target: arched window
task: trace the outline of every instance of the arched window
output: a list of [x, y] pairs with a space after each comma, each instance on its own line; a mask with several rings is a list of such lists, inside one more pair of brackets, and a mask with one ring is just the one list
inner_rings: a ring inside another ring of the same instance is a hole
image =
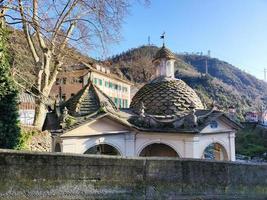
[[120, 156], [120, 154], [118, 150], [114, 147], [110, 145], [106, 144], [98, 144], [100, 145], [96, 145], [88, 149], [84, 154], [90, 154], [107, 155], [111, 155]]
[[165, 144], [159, 143], [155, 143], [147, 146], [143, 149], [139, 155], [139, 156], [144, 157], [179, 157], [176, 151], [171, 147]]
[[203, 157], [204, 159], [219, 160], [227, 160], [229, 159], [225, 148], [220, 144], [218, 143], [213, 143], [209, 145], [208, 145], [205, 149], [203, 153]]

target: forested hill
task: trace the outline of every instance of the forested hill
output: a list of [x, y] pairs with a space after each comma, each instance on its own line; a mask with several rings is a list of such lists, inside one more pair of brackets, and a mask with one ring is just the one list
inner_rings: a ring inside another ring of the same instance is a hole
[[[225, 109], [232, 105], [237, 106], [240, 118], [245, 111], [246, 111], [261, 107], [263, 104], [263, 98], [267, 98], [267, 84], [263, 82], [235, 67], [225, 62], [215, 58], [210, 58], [205, 56], [195, 55], [183, 55], [177, 54], [176, 71], [176, 77], [180, 78], [196, 90], [196, 91], [208, 107], [214, 99]], [[111, 63], [111, 66], [114, 72], [125, 75], [130, 80], [136, 83], [137, 87], [139, 87], [152, 79], [155, 72], [155, 68], [151, 62], [155, 54], [159, 48], [154, 46], [143, 46], [141, 47], [132, 49], [119, 55], [116, 55], [109, 59], [105, 64]], [[32, 58], [22, 32], [14, 30], [13, 29], [9, 39], [10, 45], [10, 50], [12, 57], [12, 65], [21, 72], [22, 76], [30, 83], [34, 83], [36, 77]], [[92, 61], [93, 59], [81, 54], [74, 49], [69, 49], [67, 58], [66, 58], [64, 63], [72, 64], [81, 61]], [[206, 59], [207, 61], [209, 75], [204, 76]]]
[[[239, 69], [224, 61], [218, 59], [205, 56], [188, 54], [187, 55], [181, 54], [176, 54], [177, 58], [176, 67], [176, 77], [182, 79], [193, 88], [194, 88], [204, 102], [205, 102], [208, 107], [214, 99], [218, 104], [222, 106], [222, 109], [227, 110], [229, 106], [236, 106], [240, 118], [243, 113], [249, 110], [258, 109], [264, 104], [264, 100], [267, 96], [267, 84], [251, 75]], [[159, 47], [151, 46], [140, 46], [142, 47], [131, 49], [128, 51], [112, 57], [110, 60], [114, 70], [119, 70], [128, 78], [133, 81], [139, 86], [152, 79], [155, 71], [154, 67], [151, 62]], [[208, 68], [208, 75], [205, 75], [206, 63]]]

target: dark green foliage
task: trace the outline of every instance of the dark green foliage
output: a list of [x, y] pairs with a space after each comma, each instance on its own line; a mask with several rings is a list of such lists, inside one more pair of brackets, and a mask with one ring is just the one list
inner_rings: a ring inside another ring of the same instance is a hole
[[21, 130], [21, 135], [19, 139], [18, 146], [17, 144], [17, 149], [22, 150], [30, 150], [28, 145], [30, 142], [33, 136], [35, 136], [41, 133], [37, 130], [33, 128], [26, 127], [22, 127]]
[[8, 44], [7, 37], [8, 33], [6, 29], [0, 28], [0, 86], [0, 148], [8, 148], [13, 149], [17, 147], [19, 141], [20, 133], [20, 129], [18, 125], [18, 115], [17, 104], [18, 92], [13, 81], [11, 77], [10, 68], [10, 60], [8, 56], [7, 47], [7, 42]]
[[267, 152], [267, 129], [263, 128], [264, 127], [257, 126], [254, 124], [245, 124], [243, 129], [239, 131], [238, 132], [236, 136], [236, 152], [243, 155], [250, 156], [255, 156], [262, 157], [265, 152]]

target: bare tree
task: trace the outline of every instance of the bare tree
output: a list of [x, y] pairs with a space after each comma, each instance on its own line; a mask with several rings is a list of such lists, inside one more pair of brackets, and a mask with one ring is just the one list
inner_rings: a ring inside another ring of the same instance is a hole
[[37, 89], [36, 107], [34, 125], [41, 129], [45, 119], [46, 109], [44, 102], [44, 98], [48, 98], [52, 87], [56, 79], [58, 72], [62, 70], [64, 57], [68, 54], [68, 47], [73, 46], [83, 50], [87, 47], [101, 47], [104, 49], [105, 45], [110, 42], [118, 41], [120, 28], [129, 7], [129, 0], [15, 0], [9, 5], [10, 11], [5, 14], [7, 23], [12, 24], [22, 29], [34, 61], [35, 69], [37, 78], [35, 85]]

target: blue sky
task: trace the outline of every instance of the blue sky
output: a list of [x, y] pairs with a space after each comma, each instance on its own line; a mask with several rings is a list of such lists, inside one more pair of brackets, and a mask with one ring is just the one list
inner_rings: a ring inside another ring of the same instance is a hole
[[267, 69], [267, 0], [151, 0], [150, 6], [146, 7], [136, 2], [131, 9], [130, 15], [126, 18], [122, 28], [122, 41], [109, 47], [109, 55], [113, 55], [121, 52], [147, 43], [149, 35], [153, 44], [161, 46], [162, 42], [159, 38], [162, 32], [166, 31], [166, 44], [173, 52], [201, 52], [205, 53], [211, 49], [211, 56], [228, 62], [252, 74], [263, 80], [263, 71], [265, 66]]

